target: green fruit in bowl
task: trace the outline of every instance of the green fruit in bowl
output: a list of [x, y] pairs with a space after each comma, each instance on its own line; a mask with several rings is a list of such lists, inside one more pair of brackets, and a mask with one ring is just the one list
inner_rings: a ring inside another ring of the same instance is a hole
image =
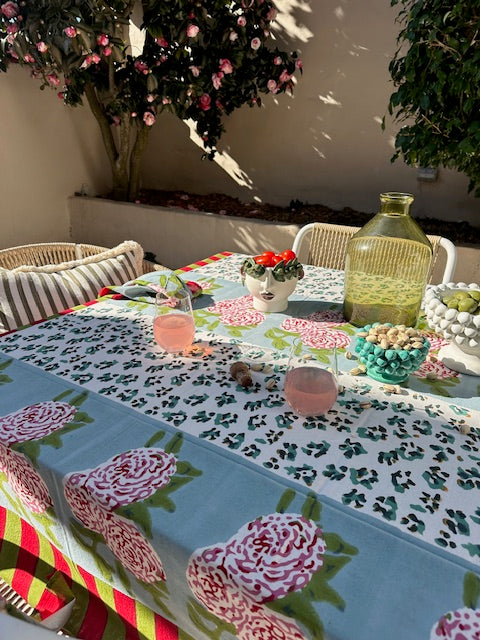
[[466, 312], [472, 314], [480, 314], [480, 291], [475, 290], [471, 291], [459, 290], [460, 291], [446, 293], [442, 298], [442, 302], [450, 309], [455, 309], [461, 312]]

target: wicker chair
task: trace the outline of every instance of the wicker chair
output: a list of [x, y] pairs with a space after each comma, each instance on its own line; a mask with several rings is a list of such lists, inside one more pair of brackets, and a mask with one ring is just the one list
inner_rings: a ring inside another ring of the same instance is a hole
[[[10, 270], [23, 265], [43, 266], [78, 260], [101, 253], [108, 250], [107, 248], [94, 245], [63, 242], [55, 243], [43, 243], [24, 245], [0, 250], [0, 267], [6, 269]], [[145, 273], [165, 269], [162, 265], [143, 259], [143, 272]]]
[[[347, 244], [350, 239], [361, 227], [348, 226], [324, 223], [310, 223], [301, 228], [295, 237], [292, 249], [306, 263], [333, 269], [344, 269], [345, 263]], [[430, 275], [431, 280], [435, 265], [439, 257], [441, 247], [446, 253], [446, 263], [441, 279], [441, 283], [447, 283], [452, 281], [457, 259], [457, 253], [455, 245], [449, 240], [443, 237], [434, 235], [427, 235], [433, 247], [433, 257]], [[308, 251], [304, 249], [304, 241], [310, 236]]]

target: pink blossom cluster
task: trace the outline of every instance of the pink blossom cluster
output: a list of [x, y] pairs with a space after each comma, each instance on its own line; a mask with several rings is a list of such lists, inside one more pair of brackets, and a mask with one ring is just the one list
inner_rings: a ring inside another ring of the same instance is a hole
[[221, 619], [233, 625], [240, 640], [249, 640], [254, 637], [279, 640], [304, 640], [304, 635], [292, 620], [272, 611], [264, 605], [291, 592], [303, 589], [322, 566], [326, 547], [322, 532], [315, 523], [298, 514], [273, 513], [247, 523], [225, 543], [197, 550], [190, 558], [187, 570], [187, 580], [190, 588], [198, 600], [212, 613]]
[[221, 322], [224, 324], [232, 326], [248, 326], [257, 325], [263, 322], [266, 318], [265, 314], [252, 308], [253, 296], [246, 295], [242, 297], [220, 301], [206, 310], [212, 313], [219, 313]]
[[94, 468], [71, 473], [64, 477], [64, 495], [75, 517], [89, 529], [103, 536], [107, 545], [116, 558], [140, 581], [150, 584], [166, 579], [161, 561], [153, 547], [140, 532], [133, 522], [114, 513], [114, 509], [138, 501], [145, 500], [160, 488], [169, 484], [171, 477], [176, 472], [176, 460], [174, 456], [156, 448], [137, 448], [117, 455]]
[[287, 331], [299, 333], [302, 341], [304, 344], [313, 348], [331, 348], [335, 345], [339, 348], [347, 348], [350, 344], [350, 337], [341, 331], [332, 328], [346, 323], [341, 312], [329, 311], [319, 311], [311, 314], [305, 318], [288, 318], [281, 323], [281, 328]]
[[9, 447], [14, 444], [45, 437], [62, 428], [72, 420], [76, 412], [76, 408], [67, 403], [48, 401], [27, 406], [15, 412], [0, 417], [0, 471], [6, 474], [8, 483], [24, 505], [35, 513], [44, 513], [52, 504], [48, 489], [44, 481], [26, 456]]

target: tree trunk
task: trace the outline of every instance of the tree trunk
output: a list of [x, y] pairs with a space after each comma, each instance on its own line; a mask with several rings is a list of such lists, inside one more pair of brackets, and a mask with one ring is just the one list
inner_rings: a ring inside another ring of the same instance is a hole
[[148, 139], [151, 128], [142, 123], [138, 127], [134, 144], [130, 154], [130, 171], [129, 182], [128, 199], [133, 202], [138, 196], [140, 185], [141, 163]]

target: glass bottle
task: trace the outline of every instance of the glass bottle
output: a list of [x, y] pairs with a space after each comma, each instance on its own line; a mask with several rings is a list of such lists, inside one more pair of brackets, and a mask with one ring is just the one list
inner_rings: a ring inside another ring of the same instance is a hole
[[347, 320], [358, 327], [377, 322], [416, 326], [421, 304], [432, 261], [432, 245], [415, 220], [410, 215], [410, 207], [414, 199], [411, 194], [392, 192], [380, 194], [381, 210], [349, 240], [347, 247], [345, 273], [344, 314]]

